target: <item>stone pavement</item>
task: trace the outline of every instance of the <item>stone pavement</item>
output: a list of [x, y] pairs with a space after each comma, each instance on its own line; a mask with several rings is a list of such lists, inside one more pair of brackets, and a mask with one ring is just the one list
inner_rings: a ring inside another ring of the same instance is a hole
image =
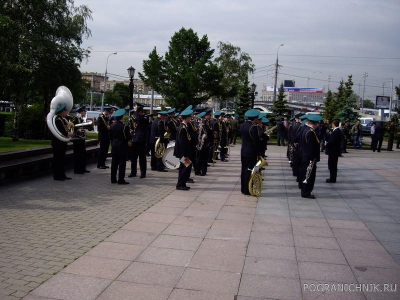
[[[240, 147], [232, 148], [230, 163], [217, 163], [206, 177], [195, 177], [196, 182], [190, 191], [175, 191], [176, 172], [156, 173], [143, 186], [141, 179], [129, 180], [135, 184], [122, 187], [109, 184], [109, 177], [96, 169], [81, 180], [55, 184], [50, 178], [42, 178], [3, 189], [0, 204], [0, 222], [2, 229], [0, 244], [0, 299], [17, 299], [44, 279], [51, 278], [23, 299], [25, 300], [78, 299], [155, 299], [240, 299], [399, 299], [400, 269], [396, 261], [400, 263], [400, 151], [375, 153], [365, 150], [352, 150], [339, 160], [338, 184], [327, 184], [327, 157], [323, 154], [318, 166], [314, 200], [301, 198], [285, 156], [285, 147], [269, 146], [268, 155], [269, 164], [264, 172], [264, 189], [260, 198], [245, 196], [240, 193]], [[44, 266], [48, 267], [28, 275], [24, 274]], [[6, 292], [16, 289], [12, 298]], [[333, 292], [333, 288], [349, 290]], [[14, 274], [22, 278], [5, 277]], [[25, 291], [16, 287], [27, 287]], [[151, 206], [147, 211], [134, 217]]]

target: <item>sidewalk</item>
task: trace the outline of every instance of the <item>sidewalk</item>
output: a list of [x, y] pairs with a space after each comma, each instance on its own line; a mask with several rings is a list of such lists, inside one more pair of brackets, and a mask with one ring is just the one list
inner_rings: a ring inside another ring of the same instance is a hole
[[[20, 257], [11, 257], [10, 251], [26, 247], [25, 240], [29, 235], [17, 237], [19, 232], [31, 231], [34, 237], [36, 227], [47, 227], [42, 233], [51, 232], [51, 240], [71, 252], [71, 264], [64, 261], [53, 272], [57, 274], [31, 292], [24, 300], [76, 299], [122, 299], [180, 299], [240, 299], [400, 299], [400, 176], [400, 151], [375, 153], [365, 150], [352, 150], [339, 160], [338, 184], [328, 184], [327, 156], [321, 155], [314, 192], [316, 200], [301, 198], [286, 158], [286, 147], [269, 146], [263, 193], [258, 199], [240, 194], [240, 144], [232, 149], [229, 163], [218, 162], [205, 177], [196, 177], [191, 191], [178, 191], [174, 189], [177, 172], [154, 173], [144, 182], [135, 178], [129, 186], [123, 187], [108, 184], [109, 176], [95, 169], [82, 181], [73, 179], [70, 186], [57, 185], [48, 178], [37, 179], [27, 184], [8, 188], [2, 193], [8, 200], [0, 200], [0, 219], [5, 214], [13, 226], [8, 227], [0, 245], [0, 268], [4, 260], [23, 261]], [[0, 299], [18, 299], [18, 295], [1, 295], [4, 279], [3, 266], [0, 270]], [[53, 254], [54, 245], [42, 245], [41, 256]], [[351, 289], [346, 292], [325, 291], [334, 287]], [[379, 292], [385, 286], [388, 290], [397, 288], [397, 292]], [[374, 292], [366, 292], [364, 288], [372, 286], [376, 288]], [[59, 194], [65, 190], [68, 196], [67, 201]], [[49, 224], [48, 214], [53, 215], [54, 222]], [[42, 242], [30, 240], [32, 247]], [[20, 209], [30, 214], [19, 215]], [[71, 249], [81, 250], [80, 256]], [[26, 259], [28, 267], [32, 260]], [[358, 283], [370, 284], [362, 287]], [[365, 291], [354, 291], [356, 287]]]

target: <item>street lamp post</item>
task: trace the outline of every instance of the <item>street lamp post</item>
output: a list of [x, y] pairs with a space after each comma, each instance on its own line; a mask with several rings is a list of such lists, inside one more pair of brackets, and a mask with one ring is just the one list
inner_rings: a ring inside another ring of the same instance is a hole
[[254, 108], [255, 94], [256, 87], [257, 87], [255, 83], [252, 83], [251, 86], [251, 97], [252, 103], [251, 101], [251, 106], [252, 110]]
[[274, 96], [273, 101], [276, 101], [276, 93], [277, 85], [278, 69], [278, 56], [279, 48], [282, 46], [284, 46], [284, 44], [283, 44], [279, 45], [279, 46], [277, 50], [277, 54], [275, 68], [275, 77], [274, 92]]
[[133, 92], [134, 88], [133, 79], [135, 74], [135, 70], [131, 65], [131, 67], [127, 69], [129, 77], [130, 77], [130, 82], [129, 86], [130, 92], [130, 100], [129, 105], [131, 111], [133, 108]]
[[365, 95], [365, 88], [366, 78], [368, 77], [368, 73], [366, 71], [363, 75], [364, 81], [363, 96], [361, 104], [361, 113], [363, 113], [363, 104], [365, 97], [364, 99]]
[[105, 96], [106, 87], [107, 77], [107, 72], [108, 60], [111, 55], [116, 55], [117, 53], [118, 52], [113, 52], [115, 53], [112, 53], [107, 56], [106, 67], [104, 79], [104, 83], [103, 94], [102, 100], [101, 111], [103, 111]]
[[328, 92], [330, 89], [330, 81], [332, 77], [331, 76], [330, 74], [327, 78], [328, 80]]

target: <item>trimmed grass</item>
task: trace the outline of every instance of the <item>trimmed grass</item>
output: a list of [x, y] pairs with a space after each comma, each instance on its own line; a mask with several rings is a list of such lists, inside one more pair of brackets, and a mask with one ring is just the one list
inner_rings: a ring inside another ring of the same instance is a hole
[[[24, 139], [20, 138], [18, 142], [13, 142], [11, 137], [0, 137], [0, 153], [10, 152], [15, 151], [25, 150], [51, 146], [51, 140], [34, 140]], [[87, 139], [97, 139], [98, 136], [97, 133], [92, 132], [88, 132], [87, 135]]]
[[52, 145], [50, 140], [37, 140], [19, 139], [19, 141], [15, 142], [12, 141], [12, 138], [8, 137], [0, 137], [0, 153], [15, 151], [31, 149], [39, 148], [48, 146]]

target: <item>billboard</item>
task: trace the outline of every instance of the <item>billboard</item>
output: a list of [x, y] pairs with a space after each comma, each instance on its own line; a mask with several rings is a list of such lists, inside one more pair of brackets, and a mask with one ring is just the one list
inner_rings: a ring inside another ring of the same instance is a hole
[[376, 100], [375, 107], [378, 109], [389, 109], [390, 105], [390, 97], [388, 96], [376, 96]]
[[[324, 92], [323, 88], [311, 88], [293, 87], [284, 87], [284, 91], [286, 92], [303, 93], [322, 93]], [[274, 86], [267, 86], [266, 89], [267, 91], [272, 92], [274, 91]], [[277, 91], [279, 91], [279, 88], [277, 88]]]

